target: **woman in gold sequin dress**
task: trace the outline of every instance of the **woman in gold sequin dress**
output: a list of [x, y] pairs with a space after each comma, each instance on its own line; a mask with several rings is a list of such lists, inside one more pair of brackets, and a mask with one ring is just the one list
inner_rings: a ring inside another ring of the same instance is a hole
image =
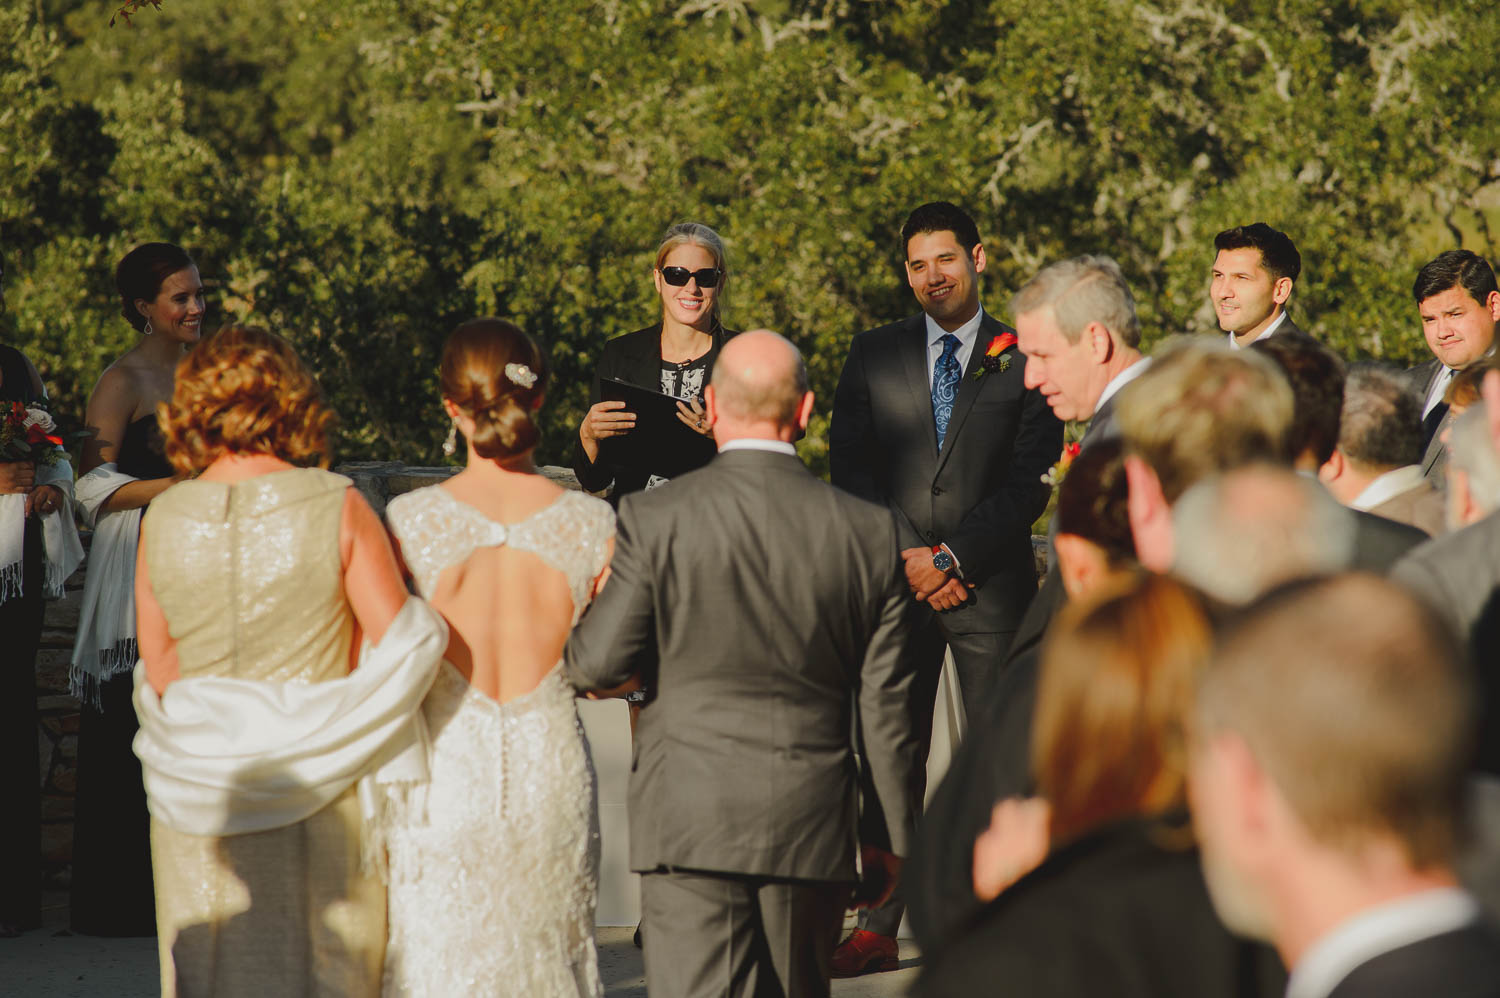
[[[262, 330], [229, 327], [192, 350], [179, 367], [171, 404], [159, 410], [167, 456], [180, 472], [197, 475], [156, 497], [144, 521], [137, 576], [138, 638], [144, 666], [137, 674], [137, 706], [144, 732], [136, 747], [147, 765], [163, 995], [345, 996], [378, 994], [385, 941], [385, 892], [381, 881], [361, 869], [361, 814], [352, 782], [311, 816], [249, 834], [193, 835], [162, 820], [171, 802], [153, 787], [151, 760], [142, 745], [154, 735], [150, 707], [159, 701], [165, 713], [207, 676], [257, 681], [262, 701], [347, 676], [362, 636], [378, 643], [405, 609], [407, 593], [382, 523], [345, 478], [304, 464], [326, 462], [329, 415], [314, 383], [286, 341]], [[289, 815], [300, 801], [293, 768], [287, 767], [270, 781], [287, 794]], [[236, 718], [209, 718], [235, 735]], [[249, 758], [245, 778], [266, 778]]]

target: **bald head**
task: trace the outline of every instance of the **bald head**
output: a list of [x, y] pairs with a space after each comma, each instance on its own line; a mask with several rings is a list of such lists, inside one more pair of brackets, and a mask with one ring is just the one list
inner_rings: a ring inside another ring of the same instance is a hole
[[805, 423], [804, 408], [810, 414], [810, 398], [806, 368], [799, 350], [783, 337], [764, 328], [741, 333], [728, 341], [719, 355], [712, 372], [711, 385], [716, 437], [722, 442], [727, 437], [780, 437], [784, 431], [798, 434]]

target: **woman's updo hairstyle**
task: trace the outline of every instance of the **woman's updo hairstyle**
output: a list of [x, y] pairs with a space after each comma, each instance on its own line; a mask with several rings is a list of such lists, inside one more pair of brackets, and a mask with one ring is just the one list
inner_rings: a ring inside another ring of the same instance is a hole
[[133, 249], [123, 257], [117, 266], [115, 277], [116, 286], [121, 300], [121, 315], [136, 329], [143, 332], [147, 321], [134, 304], [137, 300], [154, 301], [166, 279], [180, 271], [196, 265], [186, 252], [176, 245], [160, 242], [144, 243]]
[[196, 344], [177, 365], [172, 400], [157, 406], [157, 418], [163, 434], [165, 455], [179, 473], [197, 473], [225, 453], [267, 453], [293, 464], [329, 466], [329, 433], [335, 416], [324, 404], [320, 387], [285, 338], [256, 327], [229, 325]]
[[541, 435], [534, 419], [537, 401], [545, 392], [548, 374], [547, 360], [538, 345], [513, 323], [495, 318], [478, 318], [460, 324], [446, 340], [441, 363], [440, 380], [442, 395], [475, 422], [471, 444], [478, 455], [490, 459], [504, 459], [520, 455], [536, 447]]

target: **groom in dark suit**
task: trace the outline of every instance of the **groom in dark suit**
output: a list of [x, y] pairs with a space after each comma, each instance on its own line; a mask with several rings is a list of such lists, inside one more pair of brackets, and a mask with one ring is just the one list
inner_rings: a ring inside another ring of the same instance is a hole
[[[971, 710], [983, 701], [1037, 586], [1029, 527], [1046, 506], [1049, 490], [1039, 479], [1061, 455], [1062, 427], [1039, 392], [1024, 385], [1026, 360], [1015, 347], [1014, 330], [987, 314], [979, 303], [979, 277], [987, 263], [975, 222], [961, 209], [943, 201], [917, 207], [901, 229], [906, 275], [922, 311], [912, 317], [855, 336], [836, 392], [830, 435], [832, 483], [895, 512], [911, 600], [907, 656], [918, 673], [913, 723], [925, 753], [930, 738], [934, 698], [945, 645], [953, 652], [963, 699]], [[872, 912], [835, 955], [835, 973], [846, 975], [895, 966], [902, 905], [894, 903]]]
[[[790, 343], [773, 333], [753, 330], [728, 341], [716, 363], [705, 399], [721, 454], [707, 467], [621, 501], [610, 580], [568, 641], [566, 673], [580, 690], [616, 690], [638, 676], [652, 694], [639, 715], [630, 787], [630, 866], [640, 873], [646, 972], [651, 996], [828, 996], [831, 951], [855, 880], [855, 842], [861, 843], [863, 901], [883, 901], [909, 847], [920, 806], [917, 742], [909, 726], [913, 665], [901, 655], [908, 594], [891, 512], [821, 483], [799, 461], [792, 443], [806, 427], [814, 403], [801, 357]], [[861, 799], [855, 752], [866, 773]]]

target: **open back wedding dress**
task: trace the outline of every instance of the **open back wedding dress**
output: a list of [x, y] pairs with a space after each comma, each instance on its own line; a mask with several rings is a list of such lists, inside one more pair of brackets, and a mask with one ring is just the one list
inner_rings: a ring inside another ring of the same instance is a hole
[[[532, 690], [502, 704], [475, 689], [453, 665], [445, 662], [422, 708], [433, 744], [425, 813], [398, 816], [387, 831], [390, 870], [389, 935], [384, 978], [385, 995], [494, 995], [601, 996], [594, 933], [599, 857], [595, 777], [571, 688], [556, 667]], [[567, 578], [576, 623], [605, 564], [615, 516], [605, 502], [571, 491], [519, 523], [504, 525], [491, 520], [438, 485], [411, 492], [392, 501], [386, 516], [422, 597], [431, 597], [444, 570], [467, 561], [478, 549], [502, 545], [532, 553]], [[492, 600], [500, 606], [508, 594], [496, 591]]]

